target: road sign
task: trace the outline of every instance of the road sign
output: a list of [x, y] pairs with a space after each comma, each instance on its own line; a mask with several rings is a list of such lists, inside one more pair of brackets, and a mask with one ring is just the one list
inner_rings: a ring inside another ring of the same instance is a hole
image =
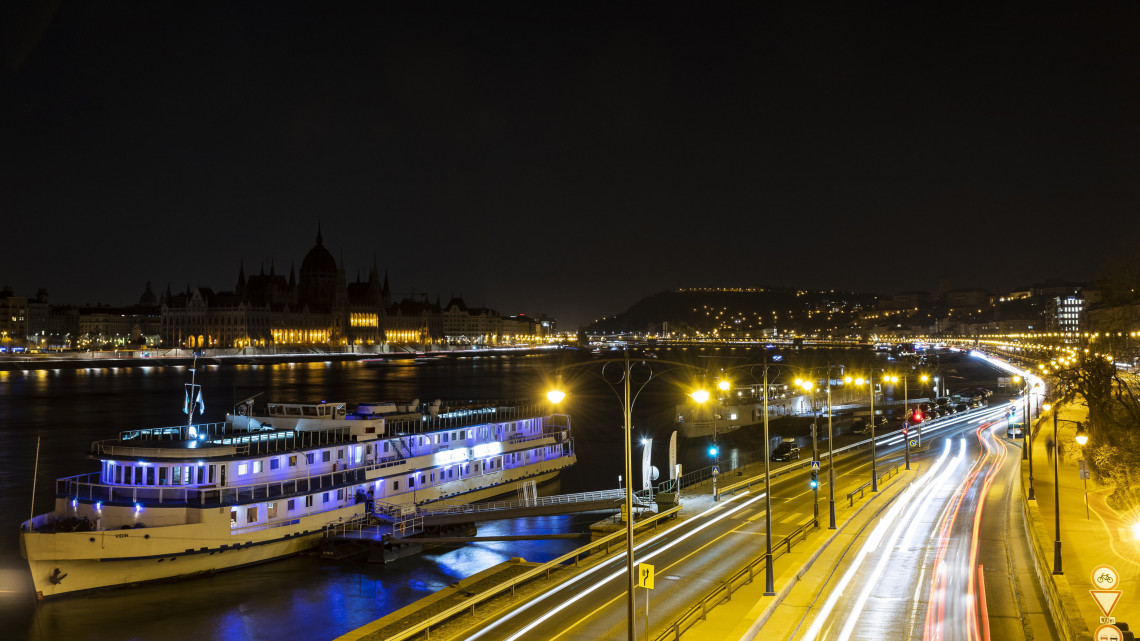
[[1116, 618], [1109, 616], [1103, 616], [1099, 618], [1099, 623], [1103, 625], [1116, 625]]
[[1117, 588], [1118, 577], [1118, 573], [1112, 566], [1106, 565], [1098, 565], [1093, 570], [1091, 576], [1093, 586], [1098, 589], [1103, 590], [1109, 590]]
[[719, 467], [717, 466], [713, 466], [712, 471], [713, 476], [715, 476], [719, 475]]
[[654, 572], [655, 568], [653, 565], [642, 563], [638, 563], [638, 586], [649, 589], [654, 589]]
[[1082, 459], [1078, 461], [1079, 465], [1079, 476], [1081, 479], [1088, 480], [1090, 477], [1090, 471], [1086, 460]]
[[909, 440], [909, 447], [913, 449], [918, 447], [918, 440], [913, 438]]
[[1122, 634], [1119, 628], [1113, 625], [1101, 625], [1096, 630], [1093, 637], [1095, 641], [1122, 641]]
[[1112, 612], [1122, 594], [1122, 590], [1089, 590], [1099, 608], [1103, 612], [1105, 617], [1111, 617]]
[[811, 468], [814, 470], [818, 471], [820, 468], [820, 461], [816, 460], [812, 460], [811, 463]]

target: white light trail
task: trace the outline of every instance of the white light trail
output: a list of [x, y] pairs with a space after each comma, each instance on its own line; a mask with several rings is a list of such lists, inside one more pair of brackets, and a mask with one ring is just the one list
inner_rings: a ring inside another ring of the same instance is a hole
[[[593, 585], [577, 591], [574, 596], [564, 601], [509, 637], [506, 641], [512, 641], [518, 639], [551, 617], [590, 594], [608, 582], [627, 573], [624, 563], [622, 568], [597, 580]], [[641, 561], [646, 561], [682, 542], [700, 531], [764, 498], [766, 494], [760, 494], [736, 507], [708, 520], [659, 549], [640, 558]], [[550, 590], [532, 599], [532, 603], [541, 601], [566, 588], [571, 584], [605, 568], [609, 563], [604, 563], [585, 572], [573, 581]], [[472, 635], [469, 639], [476, 639], [520, 613], [525, 608], [518, 608]], [[636, 546], [635, 551], [650, 545], [672, 532], [663, 532]], [[744, 492], [728, 500], [730, 501], [744, 498], [748, 493]], [[626, 557], [624, 552], [609, 561], [613, 562]]]
[[[900, 513], [907, 509], [907, 521], [912, 520], [913, 513], [922, 502], [914, 500], [915, 495], [922, 492], [923, 496], [933, 488], [932, 479], [940, 481], [955, 469], [952, 465], [943, 471], [939, 471], [945, 464], [951, 448], [951, 443], [948, 438], [942, 453], [930, 470], [907, 487], [881, 519], [861, 548], [847, 571], [833, 589], [806, 634], [802, 637], [805, 641], [819, 638], [821, 630], [850, 582], [858, 571], [864, 559], [882, 540], [886, 533], [899, 519]], [[853, 628], [857, 616], [852, 616], [848, 626]], [[955, 460], [961, 459], [961, 454]], [[892, 540], [897, 537], [897, 532]]]

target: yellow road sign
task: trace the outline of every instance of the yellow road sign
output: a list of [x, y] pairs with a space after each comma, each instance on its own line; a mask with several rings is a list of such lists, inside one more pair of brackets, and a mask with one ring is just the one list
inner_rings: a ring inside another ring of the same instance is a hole
[[638, 586], [649, 589], [654, 589], [654, 566], [649, 564], [639, 563], [638, 566]]

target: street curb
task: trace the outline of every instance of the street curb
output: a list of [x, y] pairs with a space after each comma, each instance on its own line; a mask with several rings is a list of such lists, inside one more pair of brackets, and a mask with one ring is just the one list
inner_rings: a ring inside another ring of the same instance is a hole
[[[1023, 489], [1021, 496], [1025, 519], [1026, 536], [1031, 545], [1035, 569], [1058, 631], [1065, 641], [1076, 641], [1091, 638], [1092, 634], [1080, 612], [1079, 607], [1066, 575], [1053, 575], [1047, 562], [1046, 550], [1041, 541], [1049, 540], [1042, 524], [1040, 511], [1034, 500], [1031, 505]], [[1022, 487], [1026, 488], [1027, 470], [1027, 462], [1022, 460]]]

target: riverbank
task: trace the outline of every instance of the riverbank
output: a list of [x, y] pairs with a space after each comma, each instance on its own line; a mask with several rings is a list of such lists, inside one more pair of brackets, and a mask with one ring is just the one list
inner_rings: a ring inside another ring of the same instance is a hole
[[[197, 361], [202, 364], [227, 365], [239, 365], [312, 362], [361, 361], [370, 366], [408, 365], [439, 360], [499, 356], [521, 356], [554, 353], [564, 346], [525, 346], [521, 347], [468, 348], [433, 351], [361, 352], [331, 352], [315, 350], [293, 351], [259, 350], [198, 350]], [[195, 358], [194, 350], [182, 349], [158, 350], [136, 350], [0, 355], [0, 371], [72, 369], [122, 367], [146, 367], [187, 366], [193, 363]]]

